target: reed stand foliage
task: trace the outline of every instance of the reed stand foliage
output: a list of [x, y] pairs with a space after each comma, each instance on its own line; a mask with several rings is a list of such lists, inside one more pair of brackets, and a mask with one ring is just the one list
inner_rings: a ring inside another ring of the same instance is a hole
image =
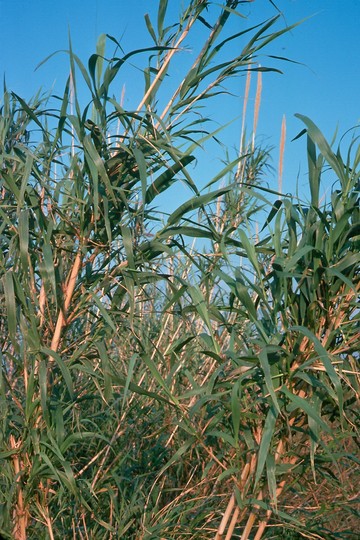
[[[318, 128], [308, 118], [300, 116], [309, 164], [309, 201], [275, 192], [264, 179], [269, 163], [268, 151], [242, 135], [240, 147], [199, 190], [194, 165], [208, 144], [218, 144], [222, 126], [211, 127], [211, 104], [226, 99], [226, 84], [234, 77], [278, 68], [259, 67], [257, 56], [289, 28], [277, 29], [277, 17], [253, 28], [229, 35], [228, 24], [241, 10], [242, 1], [228, 0], [221, 6], [200, 0], [189, 1], [176, 24], [165, 23], [167, 2], [160, 0], [156, 25], [146, 16], [146, 24], [154, 45], [128, 53], [112, 36], [102, 36], [86, 67], [69, 47], [70, 74], [62, 96], [37, 96], [29, 103], [5, 88], [0, 117], [0, 323], [1, 327], [0, 432], [0, 533], [2, 538], [142, 539], [166, 539], [355, 538], [359, 525], [357, 448], [359, 417], [359, 145], [355, 136], [346, 149], [333, 151]], [[122, 76], [135, 63], [145, 84], [142, 99], [129, 110], [120, 99]], [[167, 214], [158, 207], [158, 197], [180, 182], [188, 188], [188, 200]], [[205, 37], [191, 66], [179, 74], [178, 58], [193, 35]], [[321, 175], [324, 168], [334, 187], [325, 201], [321, 197]], [[257, 105], [262, 87], [259, 75]], [[110, 59], [106, 50], [116, 48]]]

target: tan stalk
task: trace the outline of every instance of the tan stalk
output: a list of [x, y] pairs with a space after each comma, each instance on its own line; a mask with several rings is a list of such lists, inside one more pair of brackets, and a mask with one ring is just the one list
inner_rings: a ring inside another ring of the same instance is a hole
[[[195, 473], [195, 471], [190, 474], [185, 486], [182, 489], [180, 494], [176, 497], [169, 503], [164, 506], [158, 511], [157, 515], [158, 517], [165, 516], [168, 511], [173, 507], [177, 505], [180, 500], [185, 496], [193, 492], [193, 487], [191, 482]], [[147, 501], [149, 501], [150, 497], [155, 485], [156, 480], [150, 491]], [[205, 483], [207, 479], [202, 479], [199, 484], [200, 485]], [[163, 487], [166, 479], [163, 478], [161, 487]], [[160, 492], [156, 500], [158, 501], [161, 495]], [[167, 540], [162, 537], [161, 540]], [[148, 503], [146, 503], [147, 508]]]
[[[266, 513], [266, 517], [259, 524], [254, 540], [259, 540], [261, 539], [272, 513], [273, 512], [269, 509]], [[281, 494], [284, 488], [286, 483], [286, 479], [282, 480], [278, 487], [276, 491], [276, 497], [278, 498]], [[296, 459], [297, 458], [292, 458], [292, 459], [289, 463], [292, 461], [295, 463]]]
[[255, 100], [254, 114], [253, 129], [252, 150], [253, 151], [254, 151], [255, 145], [255, 140], [257, 129], [261, 101], [262, 87], [262, 73], [260, 70], [258, 73], [257, 80], [257, 84]]
[[233, 494], [230, 499], [227, 507], [224, 514], [217, 532], [215, 538], [215, 540], [221, 540], [226, 530], [226, 527], [229, 520], [232, 514], [235, 504], [235, 495]]
[[[14, 523], [13, 534], [14, 540], [26, 540], [27, 536], [26, 532], [28, 520], [28, 511], [25, 505], [24, 500], [23, 491], [21, 487], [21, 482], [20, 475], [21, 465], [19, 456], [16, 452], [12, 457], [13, 465], [16, 479], [17, 495], [17, 501], [16, 506], [14, 510]], [[16, 441], [14, 436], [11, 434], [9, 439], [11, 449], [17, 450], [21, 445], [21, 441]]]
[[40, 194], [40, 206], [43, 213], [45, 213], [45, 188], [43, 187]]
[[[245, 145], [245, 132], [247, 109], [250, 89], [251, 83], [251, 70], [249, 65], [246, 76], [245, 91], [242, 114], [242, 122], [240, 139], [239, 144], [239, 156], [244, 156], [248, 150]], [[238, 162], [236, 174], [236, 179], [240, 182], [243, 178], [246, 162], [246, 157], [242, 157], [244, 158]]]
[[[67, 312], [69, 308], [75, 287], [77, 277], [81, 269], [82, 259], [81, 249], [80, 246], [71, 271], [66, 281], [64, 293], [64, 309], [60, 308], [60, 309], [52, 339], [50, 349], [55, 352], [58, 350], [61, 337], [61, 332], [63, 327], [66, 323]], [[52, 529], [52, 525], [49, 513], [46, 517], [46, 523], [49, 534], [51, 540], [54, 540]], [[48, 373], [50, 373], [50, 368], [55, 360], [49, 355], [48, 364]], [[41, 419], [40, 415], [35, 422], [35, 426], [39, 427]], [[48, 484], [44, 491], [48, 493], [50, 484]]]
[[[239, 147], [239, 155], [245, 153], [245, 133], [246, 119], [248, 102], [251, 83], [251, 70], [249, 65], [247, 72], [245, 88], [244, 102], [243, 103], [242, 118], [241, 133]], [[241, 162], [239, 162], [238, 167], [238, 173], [240, 172]]]
[[82, 475], [100, 456], [102, 454], [105, 452], [107, 447], [105, 446], [94, 456], [92, 458], [89, 462], [87, 462], [85, 466], [79, 471], [75, 474], [74, 473], [74, 478], [76, 479], [82, 476]]
[[242, 116], [242, 125], [241, 129], [240, 148], [240, 153], [242, 152], [244, 144], [245, 132], [246, 116], [247, 112], [247, 108], [249, 96], [251, 81], [251, 72], [250, 65], [247, 71], [247, 72], [245, 88], [245, 92], [243, 105]]
[[[249, 536], [255, 525], [257, 517], [258, 505], [254, 504], [254, 510], [250, 513], [240, 540], [248, 540]], [[273, 512], [271, 509], [266, 512], [265, 518], [260, 521], [258, 525], [254, 540], [261, 540], [266, 527]], [[278, 444], [275, 453], [275, 462], [278, 463], [284, 455], [285, 449], [285, 443], [283, 439], [281, 439]], [[311, 344], [308, 338], [304, 338], [300, 346], [300, 353], [310, 352], [312, 351]], [[276, 491], [276, 501], [284, 490], [286, 483], [286, 477], [280, 483]], [[232, 519], [228, 529], [226, 538], [230, 538], [236, 524], [236, 520]], [[295, 455], [291, 459], [287, 460], [287, 463], [295, 465], [298, 459]], [[257, 496], [257, 500], [262, 501], [264, 496], [262, 488]], [[303, 389], [298, 392], [299, 397], [306, 398], [306, 393]], [[289, 426], [292, 427], [296, 420], [295, 416], [289, 420]], [[261, 434], [260, 432], [256, 434], [258, 441], [256, 442], [260, 443]], [[222, 536], [216, 536], [214, 540], [221, 540]], [[247, 470], [246, 475], [248, 479], [251, 472]], [[292, 369], [296, 369], [299, 365], [295, 364]], [[228, 522], [229, 517], [228, 515], [227, 520]], [[218, 534], [220, 531], [219, 527]]]
[[[259, 506], [255, 504], [254, 507], [254, 511], [251, 512], [249, 516], [240, 540], [248, 540], [249, 536], [257, 517], [257, 510], [259, 510]], [[262, 489], [257, 496], [257, 500], [261, 501], [263, 498], [263, 494]]]
[[[81, 267], [82, 258], [81, 257], [81, 248], [79, 245], [79, 250], [76, 256], [75, 261], [66, 283], [64, 294], [64, 309], [60, 309], [51, 343], [50, 349], [55, 352], [58, 350], [63, 326], [65, 325], [67, 312], [70, 305], [76, 282], [77, 277]], [[70, 69], [70, 108], [71, 114], [73, 114], [74, 98], [75, 91], [72, 71]], [[75, 156], [75, 134], [74, 127], [72, 124], [71, 151], [71, 155]], [[53, 360], [50, 356], [49, 361], [49, 365], [53, 364]]]
[[40, 327], [42, 327], [44, 323], [45, 319], [45, 313], [46, 295], [44, 283], [43, 281], [42, 283], [39, 295], [39, 302], [40, 322]]
[[168, 129], [177, 122], [178, 122], [182, 115], [184, 115], [187, 111], [192, 109], [193, 105], [198, 101], [202, 99], [210, 90], [219, 84], [219, 80], [216, 80], [211, 83], [201, 92], [175, 117], [167, 126], [167, 130]]
[[[40, 505], [36, 505], [38, 506], [38, 509], [42, 516], [44, 520], [44, 524], [46, 525], [48, 532], [50, 540], [55, 540], [54, 534], [53, 531], [51, 517], [50, 519], [48, 507], [47, 505], [47, 513]], [[43, 486], [39, 486], [42, 487], [43, 489]]]
[[[273, 512], [272, 510], [268, 510], [264, 519], [259, 524], [254, 540], [259, 540], [261, 539], [269, 520]], [[255, 523], [256, 513], [252, 512], [249, 517], [245, 528], [248, 532], [248, 536], [244, 536], [245, 530], [240, 540], [248, 540], [248, 537]], [[285, 452], [285, 444], [283, 439], [281, 439], [278, 444], [275, 454], [275, 462], [279, 463]], [[304, 338], [299, 348], [301, 353], [310, 352], [312, 351], [311, 345], [308, 338]], [[276, 491], [276, 500], [280, 496], [284, 489], [286, 484], [286, 477], [280, 483]], [[298, 460], [297, 456], [294, 456], [286, 462], [295, 465]], [[306, 393], [304, 390], [300, 390], [297, 395], [302, 398], [306, 398]], [[295, 416], [289, 420], [289, 427], [293, 426], [296, 420]], [[262, 500], [263, 496], [263, 491], [261, 490], [257, 500]], [[292, 369], [295, 369], [299, 366], [297, 365]], [[254, 509], [257, 509], [256, 505]]]
[[216, 202], [216, 213], [214, 217], [214, 225], [216, 230], [218, 234], [221, 234], [222, 230], [223, 230], [224, 224], [222, 221], [222, 209], [223, 197], [218, 197], [217, 201]]
[[[227, 524], [231, 516], [233, 509], [235, 508], [234, 514], [229, 526], [227, 530], [227, 534], [226, 538], [231, 538], [231, 536], [238, 520], [239, 513], [239, 509], [237, 505], [235, 506], [235, 495], [232, 494], [222, 520], [219, 527], [214, 540], [222, 540], [223, 535], [226, 530]], [[242, 496], [246, 495], [246, 485], [249, 478], [255, 467], [255, 456], [252, 456], [251, 461], [246, 463], [242, 471], [239, 483], [239, 488], [242, 492]], [[234, 519], [234, 516], [236, 512], [236, 519]]]
[[178, 50], [181, 44], [184, 40], [188, 34], [192, 26], [196, 20], [196, 16], [192, 18], [190, 18], [187, 24], [179, 38], [173, 46], [173, 47], [167, 54], [162, 65], [152, 83], [137, 107], [137, 110], [141, 110], [141, 109], [147, 101], [152, 92], [165, 73], [173, 56]]
[[237, 522], [240, 511], [239, 507], [237, 505], [230, 523], [229, 529], [226, 535], [225, 540], [231, 540], [231, 539], [233, 536], [233, 532]]
[[51, 351], [57, 352], [60, 341], [62, 328], [65, 324], [66, 320], [66, 314], [70, 305], [72, 297], [75, 287], [77, 277], [81, 268], [82, 259], [81, 252], [80, 248], [77, 254], [71, 271], [68, 277], [67, 282], [65, 287], [64, 300], [64, 309], [60, 309], [53, 337], [51, 343]]
[[24, 366], [23, 373], [24, 383], [24, 387], [25, 395], [27, 395], [28, 385], [28, 367], [27, 356], [27, 352], [28, 351], [24, 350]]
[[86, 522], [85, 518], [85, 514], [83, 512], [82, 517], [83, 525], [85, 533], [85, 536], [86, 540], [90, 540], [88, 535]]
[[[254, 540], [259, 540], [261, 539], [266, 527], [273, 512], [272, 510], [267, 510], [265, 518], [259, 523], [257, 531]], [[283, 455], [284, 453], [284, 441], [280, 439], [277, 449], [275, 453], [275, 462], [278, 463]], [[280, 483], [276, 490], [276, 501], [284, 490], [286, 483], [286, 477]], [[289, 464], [295, 465], [298, 459], [295, 455], [290, 459], [286, 461]], [[294, 417], [288, 422], [291, 427], [295, 422], [296, 418]], [[297, 394], [301, 397], [306, 397], [306, 393], [303, 391], [301, 391]]]

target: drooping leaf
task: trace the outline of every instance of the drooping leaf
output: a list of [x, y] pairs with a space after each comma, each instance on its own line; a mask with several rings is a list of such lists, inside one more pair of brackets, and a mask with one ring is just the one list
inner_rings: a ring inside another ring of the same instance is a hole
[[201, 207], [217, 199], [218, 197], [231, 190], [233, 188], [230, 186], [226, 186], [228, 187], [221, 188], [215, 191], [196, 197], [191, 198], [191, 199], [179, 206], [179, 208], [172, 213], [168, 218], [167, 225], [173, 225], [180, 221], [183, 216], [189, 212], [193, 210]]

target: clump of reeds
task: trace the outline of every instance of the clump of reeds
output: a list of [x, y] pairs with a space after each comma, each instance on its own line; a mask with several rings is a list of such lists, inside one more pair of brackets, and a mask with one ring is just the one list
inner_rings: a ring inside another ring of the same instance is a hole
[[[358, 357], [359, 230], [358, 153], [355, 138], [346, 157], [332, 151], [318, 128], [307, 117], [300, 117], [306, 128], [310, 202], [280, 193], [286, 122], [281, 128], [279, 190], [264, 184], [263, 175], [268, 166], [269, 151], [260, 147], [256, 140], [262, 83], [258, 54], [288, 29], [273, 30], [277, 17], [251, 29], [228, 35], [228, 21], [237, 16], [242, 2], [227, 0], [222, 7], [198, 0], [189, 1], [175, 26], [167, 23], [167, 1], [160, 0], [156, 26], [147, 16], [145, 21], [155, 46], [107, 58], [105, 36], [101, 36], [86, 68], [70, 47], [70, 75], [61, 98], [50, 103], [37, 95], [30, 104], [5, 89], [0, 118], [0, 244], [1, 418], [0, 535], [17, 540], [36, 537], [154, 539], [260, 539], [278, 528], [319, 539], [326, 525], [318, 519], [323, 507], [318, 485], [327, 489], [326, 504], [357, 510], [346, 472], [356, 473], [352, 442], [357, 434], [359, 386]], [[257, 73], [252, 132], [247, 139], [243, 119], [240, 148], [200, 190], [193, 178], [193, 163], [201, 158], [201, 147], [220, 137], [221, 128], [211, 129], [209, 107], [234, 76], [245, 75], [244, 120], [246, 115], [252, 72]], [[129, 110], [112, 96], [122, 92], [115, 84], [130, 61], [141, 67], [145, 82], [143, 98]], [[197, 28], [207, 32], [190, 67], [168, 91], [167, 76], [175, 77], [171, 66]], [[156, 207], [158, 198], [181, 180], [189, 190], [189, 199], [167, 214]], [[321, 170], [329, 166], [338, 182], [329, 201], [320, 206]], [[316, 515], [307, 523], [309, 495], [304, 492], [304, 478], [311, 487]], [[78, 94], [79, 76], [85, 83], [90, 101], [84, 105]], [[329, 496], [329, 477], [337, 488], [335, 500]], [[108, 38], [119, 50], [123, 47], [113, 38]]]

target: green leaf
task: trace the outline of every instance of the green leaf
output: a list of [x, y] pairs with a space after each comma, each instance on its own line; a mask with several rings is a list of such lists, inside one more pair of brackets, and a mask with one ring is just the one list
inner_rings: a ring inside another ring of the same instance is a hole
[[234, 432], [234, 436], [235, 446], [238, 447], [239, 434], [241, 415], [241, 403], [240, 399], [241, 393], [241, 385], [239, 380], [233, 386], [231, 392], [231, 403], [232, 423]]
[[19, 216], [19, 234], [20, 254], [21, 262], [24, 272], [27, 272], [28, 268], [29, 248], [29, 212], [26, 208], [26, 210], [21, 210]]
[[292, 408], [296, 410], [297, 409], [304, 412], [314, 420], [318, 425], [323, 430], [331, 434], [332, 431], [330, 426], [327, 425], [324, 421], [318, 414], [313, 406], [309, 402], [308, 400], [301, 397], [293, 393], [284, 385], [281, 390], [283, 394], [289, 398], [292, 403]]
[[137, 354], [133, 354], [130, 359], [129, 362], [125, 384], [123, 391], [122, 411], [125, 411], [124, 410], [126, 403], [127, 395], [129, 390], [130, 384], [134, 374], [136, 363], [138, 359], [138, 355]]
[[160, 39], [161, 40], [163, 36], [163, 29], [167, 8], [168, 4], [168, 0], [160, 0], [158, 12], [157, 23], [158, 34]]
[[283, 201], [282, 200], [279, 200], [275, 201], [265, 222], [260, 232], [261, 232], [269, 225], [280, 209], [282, 205]]
[[179, 206], [179, 208], [172, 213], [169, 217], [167, 223], [168, 226], [173, 225], [179, 221], [187, 213], [193, 210], [201, 207], [215, 200], [220, 196], [226, 193], [232, 189], [232, 186], [226, 186], [228, 187], [221, 188], [215, 191], [206, 194], [191, 198], [191, 199]]
[[340, 378], [336, 372], [331, 360], [330, 356], [319, 340], [309, 329], [302, 326], [294, 326], [289, 328], [289, 330], [297, 331], [309, 338], [309, 340], [313, 343], [319, 359], [323, 364], [325, 368], [326, 372], [330, 379], [335, 389], [337, 395], [338, 401], [339, 411], [342, 418], [343, 414], [343, 406], [344, 400], [343, 395], [343, 391]]
[[275, 431], [276, 422], [278, 415], [278, 411], [272, 406], [270, 406], [265, 421], [263, 429], [258, 453], [256, 473], [255, 476], [255, 486], [257, 485], [262, 475], [274, 435]]
[[121, 229], [122, 237], [125, 250], [126, 256], [128, 262], [128, 266], [131, 270], [136, 268], [133, 249], [133, 243], [134, 241], [130, 228], [122, 225]]
[[63, 376], [66, 385], [71, 399], [74, 400], [74, 393], [73, 384], [71, 376], [69, 369], [64, 362], [61, 357], [58, 353], [46, 347], [42, 347], [41, 350], [44, 354], [54, 359], [56, 363], [59, 367]]
[[160, 469], [159, 476], [160, 476], [174, 463], [180, 462], [180, 458], [188, 451], [195, 442], [196, 441], [195, 437], [192, 437], [187, 441], [175, 452], [171, 458], [161, 470]]
[[211, 239], [216, 241], [215, 233], [206, 227], [199, 224], [199, 227], [181, 226], [167, 227], [158, 233], [157, 234], [157, 238], [166, 238], [173, 237], [178, 235], [182, 235], [191, 237], [196, 238], [196, 237], [201, 238], [206, 238]]
[[152, 24], [150, 18], [148, 14], [145, 14], [144, 18], [145, 18], [146, 27], [147, 27], [149, 33], [155, 44], [156, 45], [158, 45], [158, 41]]
[[102, 373], [104, 380], [104, 392], [105, 400], [109, 403], [113, 395], [112, 388], [112, 382], [110, 366], [110, 362], [104, 342], [99, 342], [95, 345], [99, 353], [102, 365]]
[[260, 279], [262, 278], [262, 273], [259, 266], [258, 259], [254, 244], [250, 242], [247, 235], [243, 229], [239, 229], [239, 237], [248, 258]]
[[106, 34], [103, 33], [99, 35], [96, 46], [96, 51], [98, 55], [98, 58], [96, 76], [97, 86], [99, 87], [100, 86], [101, 74], [102, 74], [103, 62], [105, 53], [106, 41]]
[[214, 352], [219, 353], [219, 347], [215, 339], [214, 339], [212, 326], [209, 314], [209, 310], [204, 297], [199, 287], [195, 285], [191, 285], [187, 288], [193, 302], [193, 306], [199, 315], [201, 319], [205, 324], [212, 337], [211, 342], [214, 349]]
[[144, 199], [146, 204], [151, 203], [156, 196], [164, 191], [170, 187], [174, 183], [176, 174], [183, 170], [188, 164], [192, 162], [196, 158], [193, 156], [185, 156], [171, 166], [167, 170], [154, 180], [147, 190]]
[[45, 242], [42, 248], [44, 263], [46, 274], [46, 278], [49, 282], [53, 290], [55, 299], [56, 299], [56, 281], [54, 263], [54, 259], [51, 245]]
[[235, 282], [235, 289], [236, 295], [246, 309], [249, 316], [251, 320], [255, 322], [258, 319], [257, 314], [257, 310], [255, 305], [250, 295], [246, 286], [238, 282]]
[[[306, 116], [299, 114], [294, 115], [301, 120], [307, 126], [308, 136], [318, 147], [323, 156], [337, 175], [341, 181], [342, 185], [346, 184], [346, 179], [343, 162], [340, 157], [334, 154], [325, 138], [319, 128]], [[316, 160], [313, 147], [310, 145], [312, 167], [315, 167]], [[317, 180], [315, 176], [312, 180], [312, 188], [316, 195], [317, 187], [316, 182]]]
[[50, 425], [50, 415], [48, 406], [47, 393], [47, 384], [48, 372], [46, 360], [42, 359], [39, 364], [39, 378], [40, 396], [40, 400], [43, 416], [49, 428]]
[[277, 510], [277, 492], [276, 469], [276, 464], [275, 457], [269, 452], [266, 459], [266, 464], [267, 482], [271, 499], [271, 503]]
[[117, 200], [106, 170], [105, 165], [103, 161], [97, 151], [92, 140], [90, 135], [86, 135], [83, 141], [86, 159], [87, 163], [89, 167], [94, 184], [94, 189], [93, 193], [95, 210], [98, 208], [98, 178], [100, 178], [104, 184], [108, 193], [115, 205], [117, 204]]
[[141, 184], [142, 194], [142, 200], [146, 200], [147, 188], [147, 165], [144, 154], [141, 150], [137, 148], [133, 148], [132, 151], [136, 161], [138, 167]]
[[106, 307], [102, 302], [100, 298], [95, 294], [90, 293], [93, 300], [97, 306], [101, 315], [106, 323], [107, 323], [114, 332], [116, 332], [116, 326], [114, 322], [110, 316]]
[[268, 362], [268, 357], [266, 348], [263, 348], [259, 354], [259, 358], [260, 364], [264, 373], [265, 383], [273, 402], [273, 404], [278, 414], [282, 413], [281, 412], [280, 407], [276, 395], [275, 390], [272, 379], [269, 361]]
[[3, 284], [5, 297], [5, 301], [7, 314], [7, 326], [9, 334], [11, 339], [15, 340], [17, 326], [16, 307], [15, 293], [14, 288], [14, 284], [11, 269], [4, 274], [3, 280]]
[[97, 439], [103, 440], [108, 443], [105, 437], [98, 433], [90, 431], [89, 432], [81, 431], [82, 432], [73, 433], [66, 437], [59, 448], [64, 455], [70, 447], [80, 442], [90, 439], [92, 440]]
[[12, 91], [12, 95], [17, 99], [21, 106], [21, 107], [34, 122], [40, 128], [44, 135], [46, 135], [46, 132], [42, 124], [35, 113], [35, 111], [19, 96], [13, 92]]

